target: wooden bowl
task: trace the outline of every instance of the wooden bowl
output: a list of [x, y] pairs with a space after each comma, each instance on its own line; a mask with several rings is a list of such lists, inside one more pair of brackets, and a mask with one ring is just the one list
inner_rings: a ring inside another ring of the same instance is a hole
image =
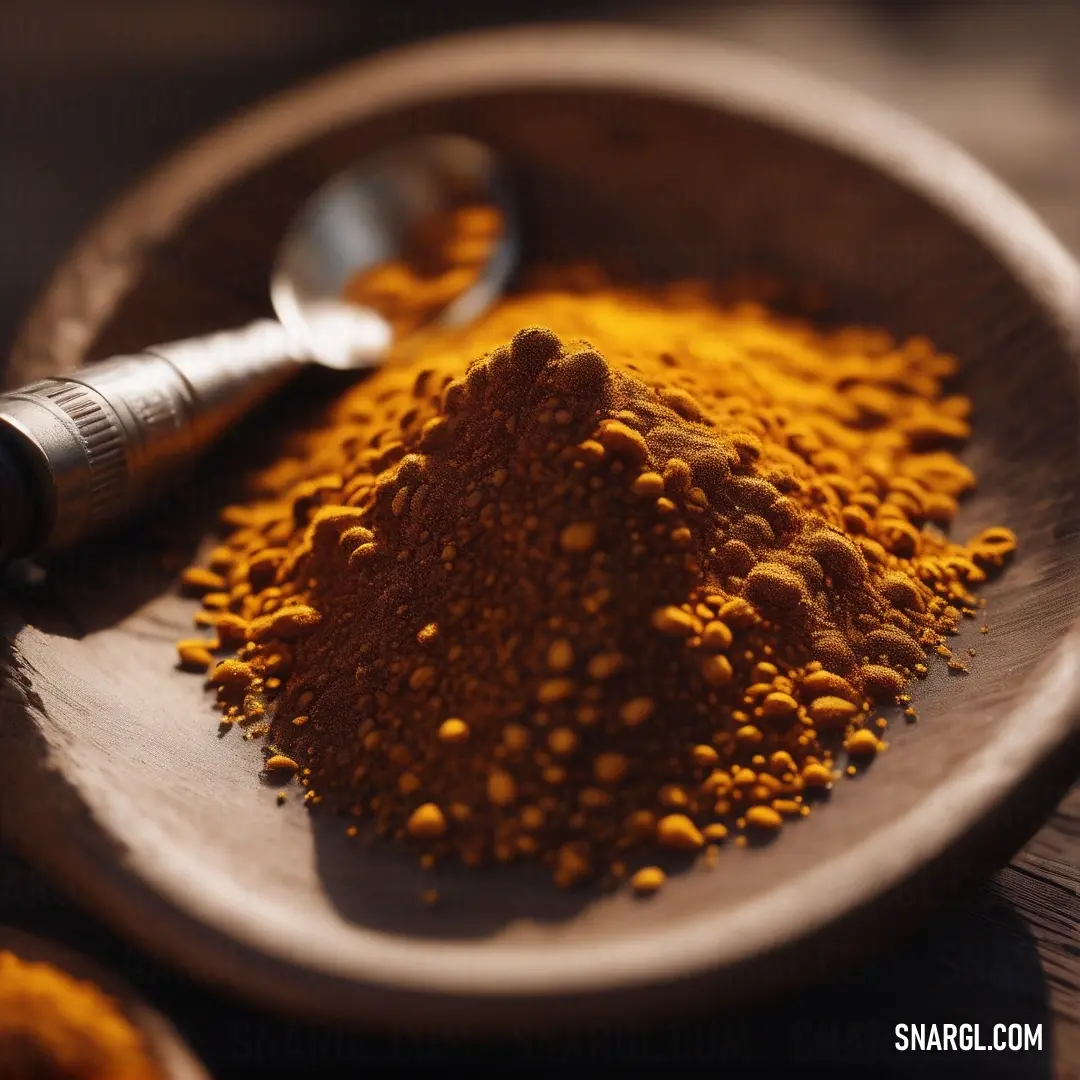
[[125, 1019], [141, 1034], [147, 1055], [158, 1068], [164, 1080], [209, 1080], [208, 1074], [168, 1021], [136, 995], [131, 988], [86, 958], [56, 943], [7, 927], [0, 926], [0, 952], [10, 952], [23, 961], [33, 963], [46, 963], [77, 980], [92, 982], [115, 1001]]
[[[975, 401], [975, 435], [965, 453], [982, 486], [962, 507], [957, 534], [1004, 522], [1021, 538], [1015, 565], [986, 591], [990, 634], [973, 633], [978, 656], [966, 678], [938, 670], [917, 690], [920, 723], [900, 732], [865, 781], [839, 783], [832, 802], [764, 850], [725, 852], [718, 870], [686, 872], [650, 902], [557, 891], [529, 869], [440, 873], [441, 907], [428, 911], [416, 902], [423, 881], [412, 857], [392, 848], [362, 849], [293, 798], [283, 808], [257, 779], [259, 748], [234, 732], [221, 740], [201, 680], [175, 671], [173, 641], [187, 632], [195, 604], [178, 598], [142, 526], [57, 566], [43, 587], [22, 592], [6, 605], [7, 673], [0, 736], [1, 827], [7, 840], [125, 933], [192, 973], [295, 1013], [455, 1031], [634, 1019], [649, 1011], [730, 1004], [826, 973], [940, 902], [944, 892], [998, 866], [1022, 844], [1077, 772], [1080, 433], [1080, 270], [1029, 211], [961, 152], [887, 109], [740, 51], [648, 30], [572, 26], [493, 32], [422, 45], [352, 66], [272, 101], [187, 148], [119, 203], [77, 249], [31, 317], [6, 376], [11, 381], [267, 313], [266, 274], [278, 235], [293, 211], [323, 178], [359, 155], [410, 133], [454, 131], [484, 139], [506, 157], [519, 184], [529, 256], [597, 258], [647, 276], [719, 275], [751, 265], [827, 286], [841, 314], [928, 336], [964, 360], [963, 388]], [[340, 384], [313, 376], [262, 417], [284, 425], [301, 397], [317, 400]], [[213, 467], [194, 483], [207, 511], [224, 496]]]

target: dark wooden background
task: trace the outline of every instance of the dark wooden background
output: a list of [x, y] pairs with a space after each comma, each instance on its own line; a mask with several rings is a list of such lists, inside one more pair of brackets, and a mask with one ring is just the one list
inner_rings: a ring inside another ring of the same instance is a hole
[[[974, 152], [1025, 196], [1073, 250], [1080, 253], [1080, 3], [1068, 0], [841, 3], [712, 3], [551, 0], [501, 4], [357, 3], [353, 0], [96, 0], [3, 0], [0, 13], [0, 354], [6, 352], [21, 317], [70, 243], [119, 190], [179, 142], [244, 105], [305, 76], [379, 48], [443, 31], [531, 18], [619, 18], [684, 25], [776, 53], [871, 92], [921, 117]], [[1077, 786], [1054, 818], [996, 878], [940, 912], [934, 923], [865, 969], [839, 974], [831, 985], [774, 1005], [721, 1016], [708, 1015], [653, 1029], [552, 1041], [534, 1039], [462, 1046], [316, 1029], [260, 1013], [190, 984], [114, 938], [80, 910], [76, 898], [58, 896], [28, 867], [0, 851], [0, 921], [54, 936], [108, 962], [171, 1017], [216, 1076], [433, 1071], [450, 1067], [644, 1065], [661, 1070], [690, 1065], [716, 1076], [797, 1065], [794, 1075], [849, 1069], [860, 1075], [1080, 1076], [1080, 790]], [[903, 1055], [892, 1052], [895, 1023], [1043, 1022], [1044, 1050], [1029, 1054]]]

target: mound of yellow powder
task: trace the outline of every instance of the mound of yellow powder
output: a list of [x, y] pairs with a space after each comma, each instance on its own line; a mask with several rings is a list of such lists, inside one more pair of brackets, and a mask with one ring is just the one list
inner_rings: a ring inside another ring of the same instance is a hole
[[91, 982], [78, 980], [48, 963], [27, 961], [7, 951], [0, 951], [0, 1076], [7, 1080], [160, 1080], [160, 1071], [150, 1060], [141, 1034], [128, 1020], [118, 1003]]
[[[880, 331], [852, 328], [825, 334], [749, 303], [721, 307], [706, 287], [688, 284], [653, 291], [555, 286], [509, 298], [475, 327], [407, 344], [378, 372], [352, 389], [256, 483], [250, 502], [225, 511], [228, 539], [185, 581], [204, 596], [200, 623], [216, 627], [216, 639], [181, 646], [188, 665], [204, 670], [213, 651], [239, 650], [211, 671], [226, 721], [269, 736], [267, 768], [304, 786], [308, 803], [345, 813], [350, 831], [416, 844], [425, 860], [541, 859], [563, 886], [597, 873], [629, 876], [656, 844], [691, 851], [743, 834], [772, 835], [833, 783], [842, 751], [857, 761], [884, 749], [874, 702], [907, 702], [905, 688], [977, 603], [970, 591], [1003, 563], [1016, 542], [1004, 528], [958, 544], [942, 533], [974, 478], [953, 454], [968, 430], [969, 402], [942, 389], [957, 363], [920, 338], [897, 344]], [[647, 867], [633, 877], [639, 892], [657, 888], [664, 875]]]

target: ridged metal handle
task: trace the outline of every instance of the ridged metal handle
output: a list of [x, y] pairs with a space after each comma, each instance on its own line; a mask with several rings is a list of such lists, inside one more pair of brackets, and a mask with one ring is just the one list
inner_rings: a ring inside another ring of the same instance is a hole
[[0, 563], [37, 550], [59, 550], [126, 517], [202, 452], [228, 425], [297, 371], [305, 359], [280, 323], [266, 319], [235, 331], [153, 347], [138, 355], [115, 357], [66, 376], [44, 379], [0, 397]]

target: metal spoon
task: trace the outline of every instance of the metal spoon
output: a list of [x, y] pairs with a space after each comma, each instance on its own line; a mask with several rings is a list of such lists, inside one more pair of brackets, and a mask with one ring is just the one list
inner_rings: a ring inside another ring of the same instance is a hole
[[260, 320], [238, 330], [152, 347], [139, 355], [115, 357], [68, 375], [45, 379], [0, 397], [0, 565], [30, 553], [63, 549], [125, 517], [174, 479], [230, 424], [310, 361], [337, 369], [362, 369], [380, 362], [393, 336], [389, 323], [378, 312], [342, 301], [342, 291], [353, 273], [401, 255], [407, 234], [419, 220], [467, 201], [499, 208], [506, 226], [476, 280], [436, 314], [434, 322], [457, 325], [473, 320], [502, 293], [516, 262], [517, 242], [507, 185], [491, 150], [460, 136], [429, 136], [393, 147], [336, 176], [314, 194], [287, 229], [271, 275], [270, 295], [278, 320]]

